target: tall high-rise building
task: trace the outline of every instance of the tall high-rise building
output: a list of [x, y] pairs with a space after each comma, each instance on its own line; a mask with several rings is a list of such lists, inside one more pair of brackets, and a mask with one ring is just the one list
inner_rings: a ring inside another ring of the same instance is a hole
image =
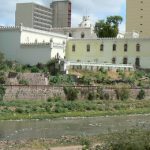
[[130, 32], [134, 31], [139, 32], [141, 37], [150, 37], [150, 0], [126, 0], [126, 31], [129, 32]]
[[72, 5], [70, 0], [54, 0], [56, 1], [52, 1], [52, 3], [50, 5], [51, 9], [52, 7], [53, 13], [53, 26], [54, 28], [61, 27], [71, 27], [71, 11], [72, 11], [71, 7], [72, 9], [71, 5]]
[[38, 4], [32, 3], [17, 3], [16, 8], [16, 26], [19, 25], [21, 24], [19, 23], [23, 23], [24, 26], [33, 28], [46, 31], [49, 31], [52, 26], [52, 17], [53, 17], [52, 13], [52, 9]]

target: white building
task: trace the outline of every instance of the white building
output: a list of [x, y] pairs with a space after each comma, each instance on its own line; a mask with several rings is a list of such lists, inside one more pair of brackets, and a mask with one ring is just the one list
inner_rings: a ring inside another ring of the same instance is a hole
[[65, 50], [66, 46], [67, 36], [62, 35], [54, 33], [48, 32], [30, 28], [24, 27], [22, 25], [15, 27], [0, 27], [0, 52], [2, 52], [8, 60], [17, 61], [22, 64], [29, 64], [33, 65], [39, 63], [46, 63], [51, 59], [55, 57], [59, 57], [60, 59], [64, 59], [65, 55]]
[[75, 28], [70, 27], [58, 28], [51, 28], [50, 31], [53, 32], [62, 34], [70, 37], [71, 38], [90, 38], [94, 39], [92, 38], [97, 38], [96, 34], [94, 32], [94, 28], [92, 24], [89, 16], [83, 16], [83, 20], [82, 21], [79, 25], [78, 27], [73, 27]]

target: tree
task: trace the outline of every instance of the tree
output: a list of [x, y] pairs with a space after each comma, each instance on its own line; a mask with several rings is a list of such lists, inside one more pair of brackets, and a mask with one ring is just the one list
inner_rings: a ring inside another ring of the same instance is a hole
[[102, 37], [116, 37], [119, 31], [119, 23], [120, 25], [123, 20], [124, 19], [120, 16], [110, 16], [105, 20], [98, 20], [100, 21], [96, 22], [95, 27], [95, 32], [97, 36], [97, 37], [101, 38]]
[[0, 85], [0, 101], [2, 101], [5, 94], [5, 89], [3, 85]]

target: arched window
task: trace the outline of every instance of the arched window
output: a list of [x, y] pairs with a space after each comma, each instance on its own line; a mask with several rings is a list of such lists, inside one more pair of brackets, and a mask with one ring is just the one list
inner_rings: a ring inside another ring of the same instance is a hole
[[113, 44], [113, 51], [116, 51], [116, 46], [117, 48], [116, 44]]
[[81, 36], [81, 38], [85, 38], [85, 35], [82, 31]]
[[112, 59], [112, 64], [116, 64], [116, 58], [114, 56]]
[[72, 33], [69, 33], [69, 37], [72, 37]]
[[137, 57], [135, 60], [135, 64], [136, 68], [139, 68], [140, 66], [140, 58]]
[[104, 45], [102, 43], [100, 46], [100, 51], [103, 51], [104, 49]]
[[123, 64], [128, 64], [128, 60], [125, 56], [123, 59]]
[[136, 51], [140, 51], [140, 44], [136, 44]]
[[72, 52], [75, 52], [76, 48], [76, 46], [74, 45], [72, 45]]
[[90, 52], [90, 45], [88, 43], [87, 48], [87, 52]]
[[126, 44], [124, 44], [124, 52], [127, 52], [128, 48], [128, 45]]

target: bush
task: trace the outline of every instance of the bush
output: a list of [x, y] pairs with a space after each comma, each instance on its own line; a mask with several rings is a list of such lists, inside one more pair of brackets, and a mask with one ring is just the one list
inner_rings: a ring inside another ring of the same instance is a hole
[[88, 92], [88, 100], [94, 100], [95, 98], [95, 93], [94, 92], [90, 92], [89, 94]]
[[19, 79], [19, 84], [25, 85], [29, 85], [29, 82], [27, 80], [23, 79], [21, 79], [20, 81]]
[[31, 73], [38, 73], [39, 71], [39, 70], [36, 66], [32, 66], [34, 67], [31, 67]]
[[141, 100], [145, 98], [145, 91], [142, 89], [141, 89], [138, 94], [137, 97], [137, 99]]
[[128, 89], [124, 87], [120, 88], [115, 89], [116, 97], [118, 100], [127, 100], [129, 98], [130, 94], [130, 93], [129, 89]]
[[50, 96], [47, 100], [47, 102], [52, 102], [54, 99], [51, 97]]
[[5, 94], [5, 89], [3, 85], [0, 85], [0, 101], [2, 101]]
[[17, 113], [21, 113], [20, 114], [24, 112], [25, 111], [21, 108], [16, 108], [15, 112]]
[[64, 92], [66, 96], [67, 100], [69, 100], [73, 101], [78, 98], [78, 90], [74, 88], [68, 87], [64, 87]]

